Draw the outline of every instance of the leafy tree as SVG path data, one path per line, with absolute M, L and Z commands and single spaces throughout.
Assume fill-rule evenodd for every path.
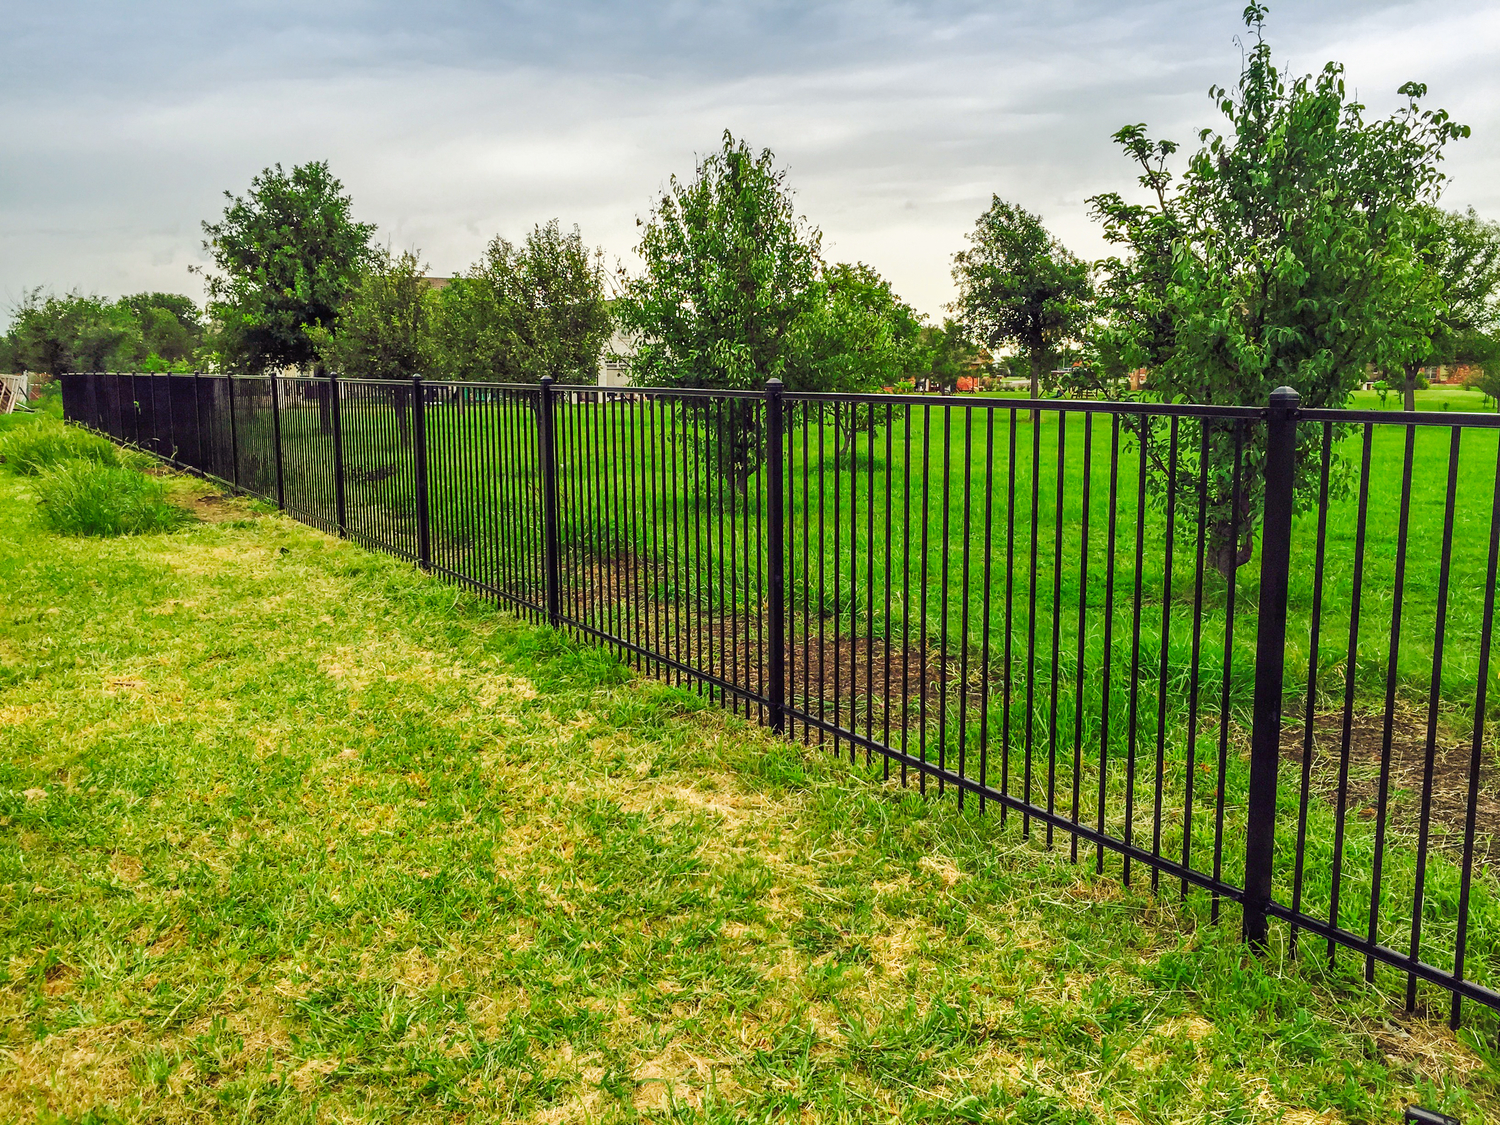
M 1253 2 L 1244 13 L 1254 37 L 1235 90 L 1214 89 L 1212 96 L 1230 126 L 1224 135 L 1208 129 L 1180 181 L 1167 168 L 1176 143 L 1149 139 L 1142 124 L 1122 128 L 1114 138 L 1137 165 L 1151 201 L 1136 205 L 1111 192 L 1090 200 L 1107 238 L 1124 252 L 1103 264 L 1104 341 L 1126 367 L 1149 367 L 1149 393 L 1168 401 L 1262 406 L 1280 384 L 1295 386 L 1306 406 L 1340 406 L 1372 366 L 1385 369 L 1424 337 L 1436 309 L 1436 287 L 1419 254 L 1418 206 L 1436 198 L 1444 179 L 1437 167 L 1446 143 L 1469 133 L 1443 113 L 1419 107 L 1426 88 L 1413 82 L 1400 88 L 1409 102 L 1391 118 L 1366 122 L 1362 105 L 1346 97 L 1342 67 L 1331 62 L 1316 76 L 1291 77 L 1277 70 L 1263 36 L 1265 6 Z M 1262 444 L 1249 432 L 1239 489 L 1232 486 L 1232 431 L 1222 426 L 1211 429 L 1209 500 L 1213 559 L 1226 577 L 1251 557 L 1263 458 Z M 1169 489 L 1195 491 L 1198 469 L 1193 451 L 1179 460 L 1175 478 L 1167 471 L 1163 431 L 1143 423 L 1159 496 Z M 1308 447 L 1299 458 L 1298 504 L 1316 502 L 1317 455 Z M 1096 392 L 1118 394 L 1096 368 L 1076 368 L 1077 380 Z
M 139 326 L 144 355 L 140 361 L 145 367 L 160 366 L 164 369 L 183 369 L 196 358 L 204 340 L 204 329 L 201 311 L 193 300 L 185 295 L 156 292 L 147 292 L 122 297 L 118 304 L 129 311 Z M 151 357 L 156 357 L 160 364 L 153 365 Z
M 140 329 L 128 308 L 74 291 L 63 296 L 42 293 L 39 288 L 26 293 L 13 312 L 10 337 L 16 364 L 25 369 L 56 375 L 77 371 L 96 371 L 135 366 L 134 359 L 141 351 Z
M 371 257 L 370 239 L 375 227 L 352 218 L 352 201 L 324 162 L 311 162 L 284 172 L 279 164 L 256 175 L 243 198 L 224 193 L 229 203 L 220 222 L 204 222 L 205 248 L 219 272 L 208 276 L 209 311 L 218 326 L 217 347 L 223 366 L 259 372 L 278 367 L 311 367 L 319 361 L 309 328 L 334 328 L 341 306 L 356 288 Z
M 915 377 L 937 381 L 944 389 L 956 387 L 958 378 L 973 373 L 979 366 L 978 361 L 982 350 L 973 342 L 964 325 L 947 318 L 941 326 L 927 326 L 922 329 L 918 342 L 918 351 L 922 360 L 922 368 L 914 373 Z
M 968 330 L 991 347 L 1016 346 L 1029 362 L 1032 397 L 1039 397 L 1042 379 L 1063 344 L 1082 335 L 1089 321 L 1092 290 L 1089 267 L 1051 235 L 1037 216 L 994 195 L 990 208 L 981 216 L 968 236 L 972 247 L 955 255 L 954 276 L 960 291 L 955 307 Z
M 864 393 L 876 392 L 920 371 L 928 357 L 923 346 L 923 318 L 895 294 L 889 283 L 868 265 L 840 263 L 824 271 L 819 283 L 823 299 L 803 314 L 790 333 L 799 346 L 789 358 L 785 377 L 796 389 Z M 860 404 L 839 410 L 835 452 L 853 448 L 855 435 L 874 430 L 881 422 L 881 412 Z
M 426 268 L 412 251 L 393 256 L 389 251 L 379 251 L 342 307 L 335 331 L 318 324 L 307 330 L 322 363 L 346 376 L 364 379 L 407 379 L 430 368 L 430 312 L 435 296 L 425 276 Z
M 1493 332 L 1500 328 L 1500 224 L 1485 221 L 1471 208 L 1465 212 L 1446 212 L 1431 207 L 1419 209 L 1417 220 L 1426 222 L 1420 231 L 1425 240 L 1421 256 L 1435 287 L 1431 320 L 1418 328 L 1401 368 L 1404 409 L 1413 411 L 1422 367 L 1457 362 L 1484 363 L 1494 354 Z
M 691 182 L 672 177 L 644 225 L 637 251 L 645 266 L 642 275 L 624 280 L 625 295 L 617 304 L 621 328 L 633 338 L 632 380 L 647 385 L 735 390 L 758 389 L 772 376 L 796 390 L 815 367 L 797 363 L 827 296 L 821 281 L 821 233 L 796 214 L 785 174 L 768 148 L 757 154 L 726 130 L 719 150 L 701 159 Z M 742 492 L 762 459 L 763 434 L 753 402 L 731 401 L 684 407 L 698 410 L 706 458 Z
M 430 369 L 432 350 L 430 326 L 434 294 L 425 276 L 426 268 L 411 251 L 393 256 L 387 249 L 374 253 L 369 267 L 341 308 L 335 331 L 318 324 L 306 330 L 323 365 L 349 378 L 392 381 L 382 393 L 391 405 L 402 443 L 410 445 L 412 387 L 404 380 Z
M 456 279 L 438 293 L 433 313 L 434 363 L 444 374 L 457 378 L 536 383 L 546 374 L 563 383 L 596 383 L 599 357 L 612 328 L 599 253 L 590 253 L 577 228 L 565 234 L 555 219 L 530 231 L 521 247 L 497 236 L 465 277 Z
M 1486 401 L 1494 403 L 1497 409 L 1500 409 L 1500 356 L 1486 363 L 1465 381 L 1465 385 L 1480 391 Z
M 637 339 L 631 374 L 641 384 L 726 389 L 758 389 L 771 377 L 790 377 L 800 345 L 795 330 L 800 320 L 816 312 L 824 297 L 819 285 L 821 233 L 796 213 L 784 170 L 777 169 L 770 149 L 756 154 L 726 130 L 720 150 L 700 160 L 691 183 L 672 177 L 645 226 L 637 251 L 646 266 L 643 275 L 625 281 L 625 296 L 619 303 L 620 325 Z

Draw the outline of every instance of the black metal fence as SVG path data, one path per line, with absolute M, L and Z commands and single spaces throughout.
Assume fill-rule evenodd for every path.
M 277 503 L 300 520 L 399 556 L 494 597 L 525 615 L 609 646 L 633 664 L 899 783 L 953 792 L 1102 871 L 1118 863 L 1121 878 L 1241 906 L 1245 935 L 1305 954 L 1310 936 L 1335 969 L 1343 948 L 1414 1007 L 1444 1001 L 1456 1027 L 1464 997 L 1500 1010 L 1500 896 L 1490 848 L 1500 830 L 1500 764 L 1494 750 L 1491 648 L 1500 528 L 1500 416 L 1299 409 L 1295 394 L 1278 392 L 1263 409 L 882 396 L 637 389 L 188 375 L 81 374 L 62 380 L 68 418 Z

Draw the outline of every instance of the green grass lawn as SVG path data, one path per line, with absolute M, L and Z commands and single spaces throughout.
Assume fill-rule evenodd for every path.
M 1389 1122 L 1412 1100 L 1475 1121 L 1500 1117 L 1493 1020 L 1476 1012 L 1456 1039 L 1433 1017 L 1407 1017 L 1357 980 L 1352 957 L 1334 975 L 1282 957 L 1253 960 L 1196 896 L 1182 904 L 1093 878 L 999 824 L 764 734 L 682 691 L 634 677 L 607 654 L 525 625 L 400 564 L 179 478 L 168 489 L 214 520 L 173 534 L 105 540 L 63 538 L 43 530 L 27 480 L 0 476 L 0 1119 L 23 1121 L 678 1121 Z

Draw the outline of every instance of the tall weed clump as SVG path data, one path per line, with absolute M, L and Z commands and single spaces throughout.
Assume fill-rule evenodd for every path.
M 40 420 L 32 424 L 15 427 L 0 437 L 0 461 L 13 472 L 26 476 L 36 476 L 67 463 L 81 461 L 107 466 L 118 466 L 122 463 L 119 452 L 111 442 L 88 431 L 54 422 Z
M 35 485 L 44 521 L 54 530 L 62 534 L 80 536 L 115 536 L 171 531 L 190 521 L 189 513 L 169 502 L 161 483 L 136 469 L 84 460 L 76 460 L 42 474 Z

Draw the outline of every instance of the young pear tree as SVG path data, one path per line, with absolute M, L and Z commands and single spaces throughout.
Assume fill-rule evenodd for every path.
M 519 246 L 497 235 L 480 259 L 463 278 L 456 278 L 438 293 L 433 310 L 433 361 L 438 372 L 452 378 L 537 383 L 545 374 L 562 383 L 595 383 L 600 354 L 612 328 L 600 255 L 589 250 L 577 228 L 565 233 L 556 219 L 535 227 Z
M 777 168 L 770 149 L 756 153 L 726 130 L 720 149 L 701 159 L 690 182 L 672 177 L 645 221 L 637 251 L 645 266 L 641 275 L 624 279 L 625 296 L 618 302 L 619 324 L 635 341 L 631 378 L 642 385 L 729 390 L 759 389 L 774 376 L 796 390 L 808 369 L 797 364 L 805 348 L 810 318 L 817 315 L 827 297 L 821 281 L 821 233 L 796 213 L 784 170 Z M 746 399 L 697 405 L 706 458 L 742 493 L 762 460 L 763 436 L 756 404 Z
M 1263 406 L 1274 388 L 1290 384 L 1307 407 L 1341 406 L 1368 371 L 1402 361 L 1433 320 L 1437 296 L 1432 273 L 1423 263 L 1420 206 L 1434 201 L 1444 181 L 1439 166 L 1446 144 L 1469 133 L 1442 111 L 1421 108 L 1425 87 L 1411 82 L 1400 88 L 1407 104 L 1389 118 L 1367 121 L 1363 106 L 1348 96 L 1341 65 L 1328 63 L 1319 74 L 1295 77 L 1277 69 L 1263 34 L 1266 6 L 1252 2 L 1243 16 L 1254 37 L 1235 88 L 1211 93 L 1228 126 L 1223 134 L 1207 129 L 1180 179 L 1168 167 L 1178 145 L 1149 138 L 1143 125 L 1126 126 L 1114 138 L 1138 167 L 1147 202 L 1128 202 L 1116 192 L 1093 197 L 1093 212 L 1121 253 L 1102 263 L 1102 345 L 1128 367 L 1147 367 L 1149 392 L 1162 401 Z M 1219 425 L 1210 430 L 1208 515 L 1213 562 L 1226 577 L 1251 557 L 1263 477 L 1263 445 L 1257 430 Z M 1194 440 L 1171 473 L 1163 428 L 1141 424 L 1139 437 L 1148 443 L 1155 490 L 1195 494 L 1198 474 Z M 1302 507 L 1315 502 L 1317 493 L 1316 435 L 1301 433 L 1295 496 Z M 1080 388 L 1108 396 L 1120 393 L 1095 367 L 1075 369 Z M 1236 486 L 1232 469 L 1235 440 L 1243 441 L 1244 459 Z

